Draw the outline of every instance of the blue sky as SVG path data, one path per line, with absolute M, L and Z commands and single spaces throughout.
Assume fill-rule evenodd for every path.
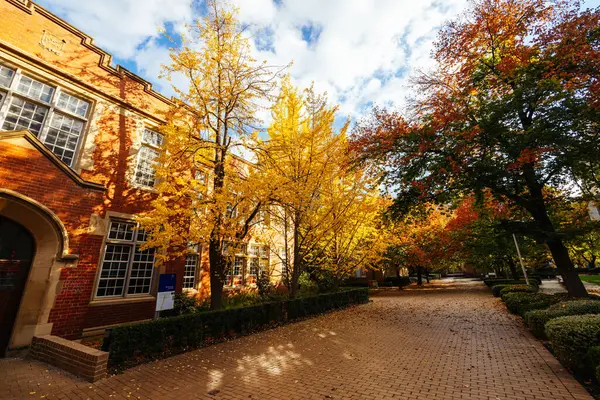
M 256 58 L 277 65 L 285 65 L 293 61 L 290 72 L 296 84 L 305 88 L 313 82 L 317 91 L 326 92 L 331 102 L 340 104 L 340 115 L 356 118 L 372 103 L 401 106 L 408 91 L 408 79 L 415 71 L 425 69 L 432 65 L 430 53 L 437 28 L 445 21 L 454 17 L 467 6 L 466 0 L 229 0 L 240 8 L 240 19 L 252 27 Z M 159 26 L 174 34 L 184 30 L 184 26 L 202 13 L 202 0 L 36 0 L 43 6 L 95 38 L 95 43 L 114 55 L 115 62 L 151 81 L 156 89 L 168 95 L 173 92 L 168 84 L 158 78 L 162 63 L 168 62 L 168 42 L 158 34 Z M 589 7 L 600 7 L 600 0 L 591 0 L 584 3 Z M 265 109 L 261 115 L 266 121 L 269 115 Z M 182 79 L 176 85 L 186 85 Z

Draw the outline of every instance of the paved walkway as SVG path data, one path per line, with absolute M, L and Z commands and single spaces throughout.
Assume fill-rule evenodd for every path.
M 93 384 L 86 383 L 39 362 L 10 359 L 0 360 L 0 399 L 48 398 L 55 399 L 314 399 L 503 399 L 590 399 L 586 392 L 524 328 L 519 320 L 506 312 L 503 305 L 480 283 L 459 282 L 455 284 L 437 281 L 427 289 L 405 290 L 401 292 L 388 290 L 374 296 L 371 303 L 217 345 L 135 368 Z

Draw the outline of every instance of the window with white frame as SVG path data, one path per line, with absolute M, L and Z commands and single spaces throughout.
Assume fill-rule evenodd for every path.
M 286 250 L 285 247 L 280 247 L 279 250 L 279 260 L 281 267 L 281 273 L 282 277 L 286 277 L 288 273 L 287 264 L 288 266 Z
M 146 240 L 147 235 L 146 231 L 140 228 L 134 221 L 111 220 L 99 273 L 96 297 L 100 298 L 111 297 L 124 297 L 130 295 L 139 295 L 150 294 L 154 271 L 155 249 L 149 248 L 144 250 L 140 248 Z
M 243 257 L 240 257 L 236 256 L 234 260 L 233 271 L 232 271 L 234 276 L 240 276 L 242 275 L 243 267 L 243 261 L 244 261 Z
M 14 70 L 2 65 L 0 65 L 0 86 L 5 86 L 3 87 L 9 88 L 12 81 L 12 79 L 15 73 L 15 70 Z
M 0 101 L 4 100 L 8 103 L 2 106 L 4 116 L 0 118 L 0 126 L 2 130 L 28 130 L 35 134 L 48 148 L 71 168 L 87 121 L 87 115 L 90 103 L 61 90 L 61 88 L 49 85 L 29 76 L 21 74 L 18 70 L 0 64 Z
M 258 276 L 262 272 L 268 270 L 269 262 L 269 246 L 251 245 L 249 249 L 248 259 L 249 265 L 249 275 Z
M 156 182 L 156 172 L 155 170 L 156 160 L 160 154 L 160 149 L 163 145 L 164 139 L 162 135 L 149 129 L 145 129 L 142 136 L 142 145 L 138 153 L 134 177 L 135 184 L 150 188 L 154 186 Z
M 183 279 L 183 289 L 195 289 L 196 278 L 198 263 L 198 258 L 199 258 L 197 254 L 191 254 L 186 256 Z

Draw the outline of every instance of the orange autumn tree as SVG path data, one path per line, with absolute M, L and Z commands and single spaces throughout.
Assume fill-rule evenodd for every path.
M 473 0 L 466 14 L 442 27 L 433 54 L 436 64 L 434 70 L 419 77 L 415 84 L 416 97 L 407 119 L 398 111 L 375 109 L 370 117 L 362 121 L 354 131 L 354 146 L 359 156 L 357 160 L 383 172 L 387 183 L 397 191 L 393 209 L 400 216 L 415 205 L 425 202 L 448 203 L 461 196 L 479 195 L 486 190 L 498 201 L 507 201 L 522 216 L 505 225 L 509 231 L 526 235 L 547 246 L 571 296 L 582 297 L 587 293 L 575 270 L 564 240 L 566 233 L 556 223 L 547 188 L 560 192 L 571 182 L 582 182 L 597 191 L 597 180 L 600 112 L 598 71 L 600 67 L 600 10 L 583 10 L 578 1 L 508 0 Z

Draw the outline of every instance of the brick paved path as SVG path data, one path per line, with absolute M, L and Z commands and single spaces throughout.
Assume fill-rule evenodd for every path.
M 283 327 L 134 368 L 94 384 L 85 383 L 42 363 L 14 359 L 0 361 L 0 398 L 105 399 L 293 399 L 539 399 L 590 399 L 586 392 L 522 326 L 519 320 L 509 314 L 481 283 L 464 282 L 453 285 L 434 285 L 427 290 L 386 291 L 373 297 L 372 303 Z

